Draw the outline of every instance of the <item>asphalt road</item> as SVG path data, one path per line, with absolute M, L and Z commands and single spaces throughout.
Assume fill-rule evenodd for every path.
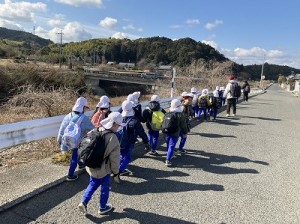
M 133 171 L 133 176 L 123 177 L 123 183 L 119 185 L 112 183 L 109 202 L 113 204 L 114 210 L 109 215 L 101 216 L 97 214 L 99 203 L 99 190 L 94 196 L 88 206 L 89 215 L 85 216 L 78 212 L 77 206 L 89 181 L 88 174 L 82 174 L 76 182 L 64 182 L 21 203 L 7 210 L 0 213 L 0 223 L 143 223 L 241 223 L 300 223 L 300 175 L 299 171 L 300 151 L 300 99 L 274 85 L 266 93 L 249 99 L 248 103 L 238 103 L 237 117 L 226 118 L 223 111 L 216 122 L 194 123 L 186 145 L 188 154 L 173 159 L 173 167 L 166 167 L 164 163 L 166 151 L 166 145 L 162 143 L 159 149 L 160 155 L 156 157 L 150 156 L 139 148 L 135 149 L 134 160 L 129 168 Z

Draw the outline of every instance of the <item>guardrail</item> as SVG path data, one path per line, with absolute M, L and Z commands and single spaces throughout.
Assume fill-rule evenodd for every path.
M 61 123 L 65 115 L 61 115 L 59 116 L 39 119 L 8 124 L 0 125 L 0 150 L 21 144 L 28 143 L 32 141 L 39 140 L 50 137 L 56 137 Z M 161 99 L 161 108 L 168 108 L 172 99 L 172 98 Z M 143 110 L 147 106 L 149 102 L 143 102 L 141 103 Z M 119 106 L 110 108 L 112 111 L 116 111 L 121 107 Z M 88 117 L 92 115 L 93 111 L 89 111 L 85 113 Z
M 28 143 L 32 141 L 39 140 L 46 138 L 52 137 L 56 137 L 61 123 L 65 115 L 58 116 L 39 119 L 8 124 L 0 125 L 0 150 L 21 144 Z M 160 101 L 161 107 L 165 109 L 169 108 L 172 98 L 165 98 Z M 260 94 L 264 90 L 258 89 L 254 89 L 254 87 L 251 91 L 250 95 Z M 142 109 L 145 109 L 149 102 L 141 102 Z M 121 107 L 119 106 L 110 108 L 112 111 L 116 111 Z M 85 113 L 88 117 L 92 115 L 93 111 L 89 111 Z

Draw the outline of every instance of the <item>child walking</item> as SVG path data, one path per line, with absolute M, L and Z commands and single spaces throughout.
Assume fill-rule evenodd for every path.
M 104 136 L 105 145 L 105 149 L 104 158 L 106 158 L 102 164 L 100 168 L 94 168 L 86 167 L 86 171 L 90 176 L 90 182 L 82 198 L 82 202 L 78 206 L 79 210 L 85 214 L 87 213 L 87 206 L 93 195 L 96 190 L 101 186 L 100 200 L 99 203 L 100 204 L 98 212 L 100 215 L 104 214 L 108 212 L 112 209 L 112 205 L 107 203 L 108 202 L 110 187 L 110 174 L 114 174 L 114 180 L 119 183 L 119 177 L 120 147 L 119 142 L 115 134 L 114 134 L 122 124 L 122 115 L 118 112 L 113 112 L 108 115 L 108 117 L 101 121 L 101 127 L 97 130 L 102 131 L 109 130 L 112 132 L 107 132 Z
M 193 116 L 193 112 L 192 105 L 193 94 L 185 92 L 183 92 L 182 95 L 182 113 L 185 119 L 187 126 L 187 131 L 190 132 L 190 118 L 194 117 Z M 179 153 L 183 154 L 187 152 L 186 151 L 184 148 L 187 139 L 187 135 L 183 133 L 182 129 L 180 132 L 180 138 L 181 136 L 179 147 Z
M 146 122 L 146 126 L 148 130 L 148 137 L 149 143 L 151 147 L 150 155 L 156 155 L 158 154 L 156 150 L 157 150 L 159 136 L 159 132 L 161 128 L 156 126 L 161 126 L 163 120 L 164 114 L 167 112 L 162 108 L 160 106 L 160 97 L 157 95 L 153 95 L 150 102 L 149 103 L 148 107 L 143 111 L 143 117 Z
M 62 142 L 62 140 L 64 133 L 65 130 L 71 121 L 72 122 L 80 123 L 81 131 L 80 135 L 80 139 L 81 139 L 85 136 L 87 132 L 95 128 L 88 117 L 84 114 L 89 108 L 88 103 L 86 98 L 82 97 L 81 97 L 77 99 L 75 104 L 72 109 L 72 112 L 65 116 L 60 126 L 60 128 L 58 132 L 57 141 L 61 146 L 61 149 L 62 153 L 66 153 L 68 150 L 72 150 L 72 156 L 68 173 L 68 175 L 66 178 L 67 181 L 72 181 L 77 179 L 79 175 L 75 174 L 74 174 L 77 167 L 78 157 L 78 147 L 70 149 L 65 145 Z
M 166 159 L 165 163 L 167 167 L 172 165 L 171 160 L 172 156 L 173 156 L 176 144 L 178 140 L 180 131 L 182 131 L 183 135 L 181 136 L 186 137 L 188 130 L 186 121 L 182 113 L 182 107 L 180 100 L 174 98 L 171 102 L 170 112 L 166 113 L 164 119 L 162 127 L 162 130 L 165 135 L 168 150 Z

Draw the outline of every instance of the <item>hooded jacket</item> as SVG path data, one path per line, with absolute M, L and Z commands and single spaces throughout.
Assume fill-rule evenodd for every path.
M 120 145 L 118 140 L 115 134 L 113 133 L 107 133 L 105 136 L 105 142 L 106 148 L 104 156 L 104 160 L 101 167 L 99 168 L 94 168 L 86 167 L 86 171 L 90 174 L 89 175 L 95 178 L 102 178 L 107 175 L 112 173 L 115 174 L 119 173 L 120 159 Z M 101 131 L 106 130 L 102 127 L 98 129 Z
M 234 80 L 230 80 L 226 86 L 223 96 L 224 98 L 229 99 L 235 98 L 237 97 L 233 97 L 230 90 L 231 90 L 231 85 L 232 85 L 237 82 Z

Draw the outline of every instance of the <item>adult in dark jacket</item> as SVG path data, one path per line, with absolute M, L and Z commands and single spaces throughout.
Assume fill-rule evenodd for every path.
M 250 92 L 250 86 L 247 80 L 245 80 L 243 86 L 242 84 L 243 96 L 243 100 L 244 102 L 248 102 L 248 96 Z
M 150 154 L 153 155 L 157 155 L 157 150 L 159 135 L 159 129 L 155 128 L 152 121 L 153 113 L 153 112 L 160 111 L 164 114 L 167 112 L 162 108 L 161 107 L 159 101 L 160 103 L 160 98 L 158 95 L 154 95 L 151 97 L 151 101 L 150 101 L 148 106 L 143 112 L 143 118 L 146 122 L 146 126 L 148 130 L 148 138 L 151 148 Z

